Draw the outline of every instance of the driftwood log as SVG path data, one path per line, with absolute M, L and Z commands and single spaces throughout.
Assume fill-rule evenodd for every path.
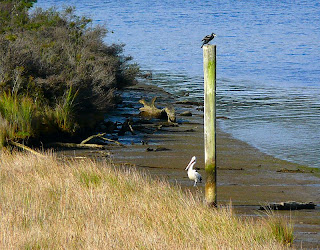
M 311 209 L 315 209 L 316 205 L 313 202 L 303 203 L 292 201 L 288 201 L 290 202 L 273 203 L 269 204 L 266 206 L 262 206 L 261 205 L 260 210 L 269 210 L 267 209 L 274 210 L 292 210 Z
M 85 144 L 96 138 L 104 137 L 103 136 L 107 133 L 98 133 L 100 134 L 90 136 L 81 142 L 80 144 Z
M 155 102 L 157 98 L 158 97 L 154 97 L 150 102 L 147 102 L 147 101 L 143 99 L 139 100 L 139 104 L 140 103 L 144 106 L 139 109 L 140 110 L 140 114 L 141 116 L 149 119 L 151 118 L 164 119 L 168 119 L 168 122 L 176 122 L 175 111 L 173 107 L 171 106 L 166 107 L 160 110 L 155 106 Z
M 59 142 L 56 142 L 48 144 L 48 146 L 58 147 L 69 148 L 84 148 L 105 149 L 105 146 L 96 144 L 88 144 L 66 143 Z
M 34 150 L 29 147 L 24 145 L 17 142 L 12 141 L 8 141 L 8 143 L 12 146 L 14 146 L 29 152 L 37 156 L 41 157 L 45 157 L 46 156 Z
M 109 139 L 110 138 L 106 138 L 103 136 L 107 134 L 105 133 L 98 133 L 100 134 L 93 135 L 82 141 L 80 144 L 84 144 L 88 145 L 87 143 L 96 138 L 97 138 L 104 141 L 112 142 L 120 146 L 124 147 L 126 146 L 121 143 L 115 140 Z

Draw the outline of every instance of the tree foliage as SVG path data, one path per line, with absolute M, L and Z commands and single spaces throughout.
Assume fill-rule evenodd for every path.
M 13 0 L 1 0 L 0 5 L 0 32 L 2 33 L 6 31 L 21 27 L 23 27 L 28 21 L 28 16 L 27 12 L 29 8 L 31 8 L 36 1 L 37 0 L 19 0 L 21 1 Z

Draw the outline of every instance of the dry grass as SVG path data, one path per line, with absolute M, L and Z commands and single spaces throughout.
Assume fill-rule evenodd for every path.
M 241 219 L 233 215 L 231 210 L 227 208 L 221 208 L 212 210 L 203 205 L 201 201 L 189 194 L 185 194 L 177 188 L 168 186 L 167 182 L 152 180 L 148 177 L 133 170 L 115 170 L 110 164 L 86 160 L 59 161 L 50 153 L 44 160 L 35 156 L 21 153 L 12 155 L 2 152 L 0 156 L 0 249 L 7 249 L 23 248 L 28 249 L 40 248 L 61 249 L 173 249 L 279 249 L 283 248 L 273 231 L 269 220 L 263 219 L 256 221 L 248 219 Z

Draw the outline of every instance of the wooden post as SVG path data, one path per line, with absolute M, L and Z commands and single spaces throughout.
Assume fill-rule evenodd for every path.
M 214 207 L 217 205 L 216 175 L 216 45 L 204 45 L 203 48 L 203 56 L 204 78 L 204 134 L 205 156 L 205 167 L 206 175 L 205 194 L 205 198 L 208 205 Z

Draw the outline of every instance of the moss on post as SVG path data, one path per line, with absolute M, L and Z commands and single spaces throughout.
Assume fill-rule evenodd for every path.
M 204 78 L 204 134 L 205 156 L 205 166 L 206 176 L 205 195 L 206 201 L 209 206 L 216 206 L 217 202 L 216 177 L 216 45 L 204 45 L 203 48 L 203 56 Z

